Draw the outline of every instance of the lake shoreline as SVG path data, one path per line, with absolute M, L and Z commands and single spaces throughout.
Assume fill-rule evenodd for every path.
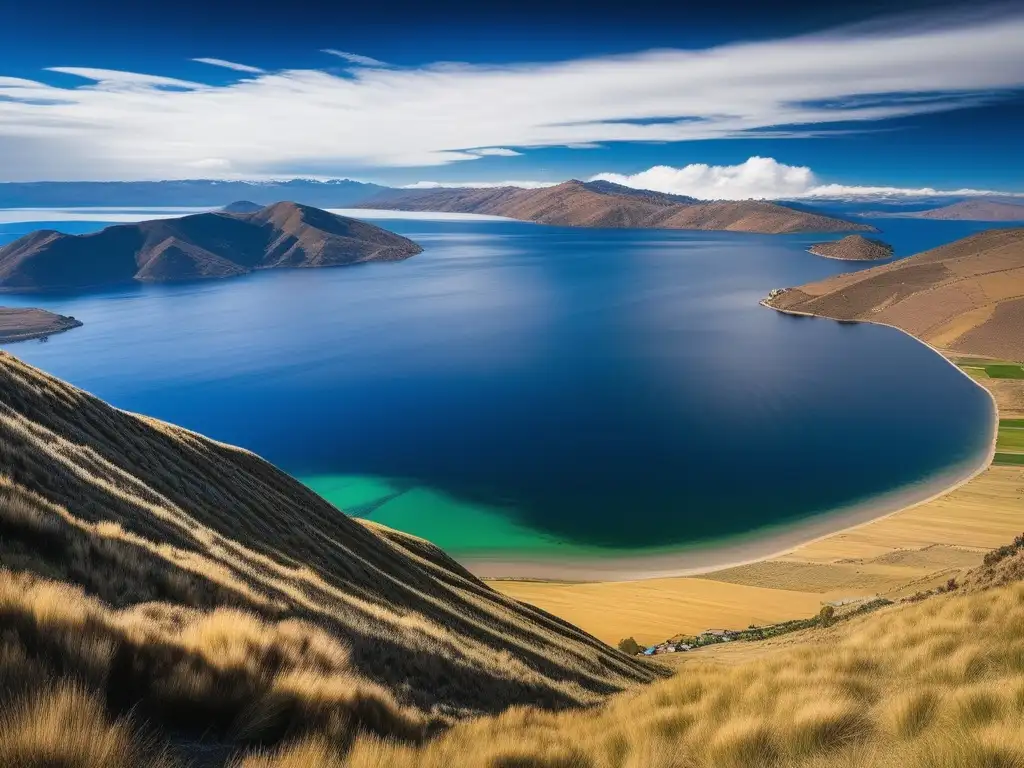
M 45 338 L 83 326 L 82 322 L 71 316 L 66 316 L 35 308 L 14 308 L 0 307 L 0 344 L 8 344 Z
M 991 407 L 990 437 L 986 451 L 978 460 L 897 490 L 776 529 L 754 540 L 708 545 L 678 552 L 618 557 L 569 559 L 553 562 L 535 558 L 461 558 L 460 562 L 478 577 L 491 580 L 514 581 L 518 580 L 580 582 L 617 581 L 637 581 L 660 578 L 696 576 L 782 557 L 799 548 L 884 519 L 943 497 L 966 485 L 989 469 L 995 457 L 999 423 L 999 408 L 994 395 L 957 366 L 945 353 L 898 327 L 869 321 L 855 321 L 892 328 L 932 350 L 988 397 Z M 767 299 L 760 302 L 762 306 L 784 314 L 822 319 L 833 319 L 807 313 L 776 308 Z

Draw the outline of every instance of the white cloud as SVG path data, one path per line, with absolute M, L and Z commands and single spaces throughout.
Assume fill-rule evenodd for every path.
M 802 196 L 816 184 L 813 172 L 808 167 L 784 165 L 772 158 L 752 157 L 742 164 L 727 166 L 712 166 L 704 164 L 693 164 L 678 168 L 667 166 L 656 166 L 635 175 L 605 173 L 594 176 L 593 180 L 605 180 L 631 187 L 692 196 L 703 199 L 727 199 L 772 198 Z
M 702 199 L 727 199 L 731 200 L 755 198 L 778 199 L 872 197 L 922 197 L 988 195 L 1004 195 L 1009 194 L 993 190 L 973 189 L 940 190 L 933 188 L 905 188 L 889 186 L 862 186 L 831 183 L 823 185 L 809 167 L 787 165 L 770 158 L 754 156 L 740 164 L 728 166 L 714 166 L 703 164 L 693 164 L 678 168 L 667 166 L 656 166 L 636 174 L 601 173 L 593 176 L 591 180 L 604 180 L 635 188 L 696 197 Z
M 259 74 L 266 71 L 260 68 L 248 65 L 215 58 L 194 58 L 193 61 L 210 65 L 247 73 Z
M 962 108 L 1018 93 L 1024 84 L 1024 9 L 994 17 L 923 26 L 901 20 L 876 28 L 850 28 L 804 37 L 725 45 L 704 50 L 664 50 L 554 62 L 507 65 L 432 64 L 417 68 L 386 68 L 370 57 L 333 51 L 356 66 L 341 74 L 315 70 L 289 70 L 259 73 L 228 84 L 208 85 L 158 75 L 71 67 L 53 69 L 93 81 L 75 86 L 0 77 L 0 178 L 180 178 L 208 157 L 225 160 L 223 176 L 316 174 L 327 167 L 355 174 L 369 167 L 427 167 L 477 159 L 488 149 L 580 146 L 616 142 L 672 142 L 720 138 L 809 136 L 889 119 Z
M 523 155 L 522 153 L 508 148 L 498 147 L 487 147 L 489 148 L 472 149 L 468 151 L 472 154 L 480 156 L 493 156 L 510 157 Z
M 322 49 L 322 52 L 334 56 L 341 58 L 351 63 L 359 66 L 374 67 L 382 67 L 386 68 L 392 66 L 387 63 L 371 57 L 354 53 L 342 51 L 334 49 Z

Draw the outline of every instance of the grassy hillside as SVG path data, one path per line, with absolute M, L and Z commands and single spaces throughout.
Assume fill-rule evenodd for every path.
M 654 679 L 665 672 L 619 653 L 563 621 L 496 593 L 425 541 L 355 522 L 253 454 L 166 424 L 120 411 L 7 355 L 0 355 L 0 765 L 58 765 L 61 754 L 93 755 L 91 765 L 137 764 L 147 746 L 131 746 L 130 728 L 139 728 L 199 764 L 220 764 L 239 747 L 272 745 L 312 730 L 342 745 L 360 731 L 414 744 L 465 717 L 528 704 L 556 710 L 602 701 L 608 694 Z M 49 755 L 57 762 L 32 763 L 30 756 Z
M 674 657 L 681 664 L 677 676 L 636 692 L 619 695 L 602 708 L 555 713 L 519 708 L 499 716 L 461 724 L 422 746 L 402 746 L 363 736 L 346 753 L 322 739 L 309 739 L 276 753 L 251 757 L 242 763 L 243 768 L 298 768 L 302 766 L 445 768 L 452 766 L 512 766 L 558 768 L 763 768 L 782 766 L 814 768 L 932 768 L 1015 768 L 1024 763 L 1024 586 L 1016 581 L 1024 572 L 1024 561 L 1009 548 L 1002 561 L 973 573 L 967 587 L 919 602 L 899 604 L 862 618 L 761 643 L 734 643 Z
M 735 642 L 672 657 L 677 675 L 620 654 L 564 622 L 493 592 L 428 543 L 396 532 L 354 522 L 254 455 L 163 423 L 119 411 L 4 354 L 0 358 L 0 766 L 231 766 L 235 768 L 653 768 L 896 767 L 1024 768 L 1024 539 L 985 557 L 957 590 L 884 608 L 873 614 L 756 643 Z

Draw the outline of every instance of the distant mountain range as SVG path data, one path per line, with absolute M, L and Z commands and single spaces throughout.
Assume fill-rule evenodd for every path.
M 108 227 L 98 232 L 82 235 L 69 235 L 50 230 L 38 230 L 0 248 L 0 290 L 23 291 L 87 287 L 141 281 L 151 282 L 232 277 L 258 269 L 338 266 L 362 262 L 403 260 L 423 250 L 410 240 L 366 222 L 339 216 L 308 206 L 283 201 L 248 214 L 215 212 Z
M 581 227 L 678 229 L 683 230 L 721 230 L 773 234 L 802 232 L 877 231 L 870 225 L 765 201 L 700 201 L 693 198 L 635 189 L 604 181 L 590 182 L 571 180 L 555 186 L 538 189 L 511 187 L 488 188 L 390 189 L 376 193 L 356 207 L 398 210 L 454 212 L 496 215 L 545 224 Z
M 323 208 L 348 206 L 389 188 L 345 179 L 325 181 L 294 179 L 286 181 L 259 182 L 202 180 L 119 182 L 56 182 L 0 183 L 0 208 L 69 207 L 204 207 L 219 208 L 236 199 L 266 205 L 283 200 L 297 200 L 304 204 Z
M 1024 201 L 1020 204 L 994 200 L 980 199 L 973 199 L 959 202 L 953 204 L 927 210 L 886 215 L 938 220 L 991 221 L 1004 221 L 1009 222 L 1024 221 Z
M 348 180 L 300 180 L 261 182 L 199 180 L 144 182 L 49 182 L 0 184 L 0 208 L 99 207 L 208 207 L 218 209 L 236 199 L 258 206 L 286 199 L 321 208 L 357 207 L 397 210 L 491 214 L 528 221 L 565 226 L 724 230 L 774 234 L 796 232 L 875 231 L 868 223 L 853 222 L 810 206 L 762 201 L 702 201 L 691 197 L 630 188 L 607 181 L 570 181 L 548 188 L 524 189 L 519 187 L 400 189 Z

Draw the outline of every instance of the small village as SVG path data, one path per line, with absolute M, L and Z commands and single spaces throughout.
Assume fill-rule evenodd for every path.
M 826 626 L 894 604 L 890 599 L 878 597 L 870 599 L 824 604 L 818 614 L 806 619 L 799 619 L 761 626 L 752 625 L 742 630 L 718 629 L 708 629 L 696 635 L 677 635 L 659 644 L 646 647 L 639 645 L 632 637 L 621 640 L 618 645 L 619 649 L 632 655 L 649 657 L 663 654 L 693 651 L 706 646 L 736 641 L 751 641 L 762 640 L 813 627 Z M 945 589 L 955 589 L 955 579 Z M 908 603 L 915 598 L 904 598 Z

